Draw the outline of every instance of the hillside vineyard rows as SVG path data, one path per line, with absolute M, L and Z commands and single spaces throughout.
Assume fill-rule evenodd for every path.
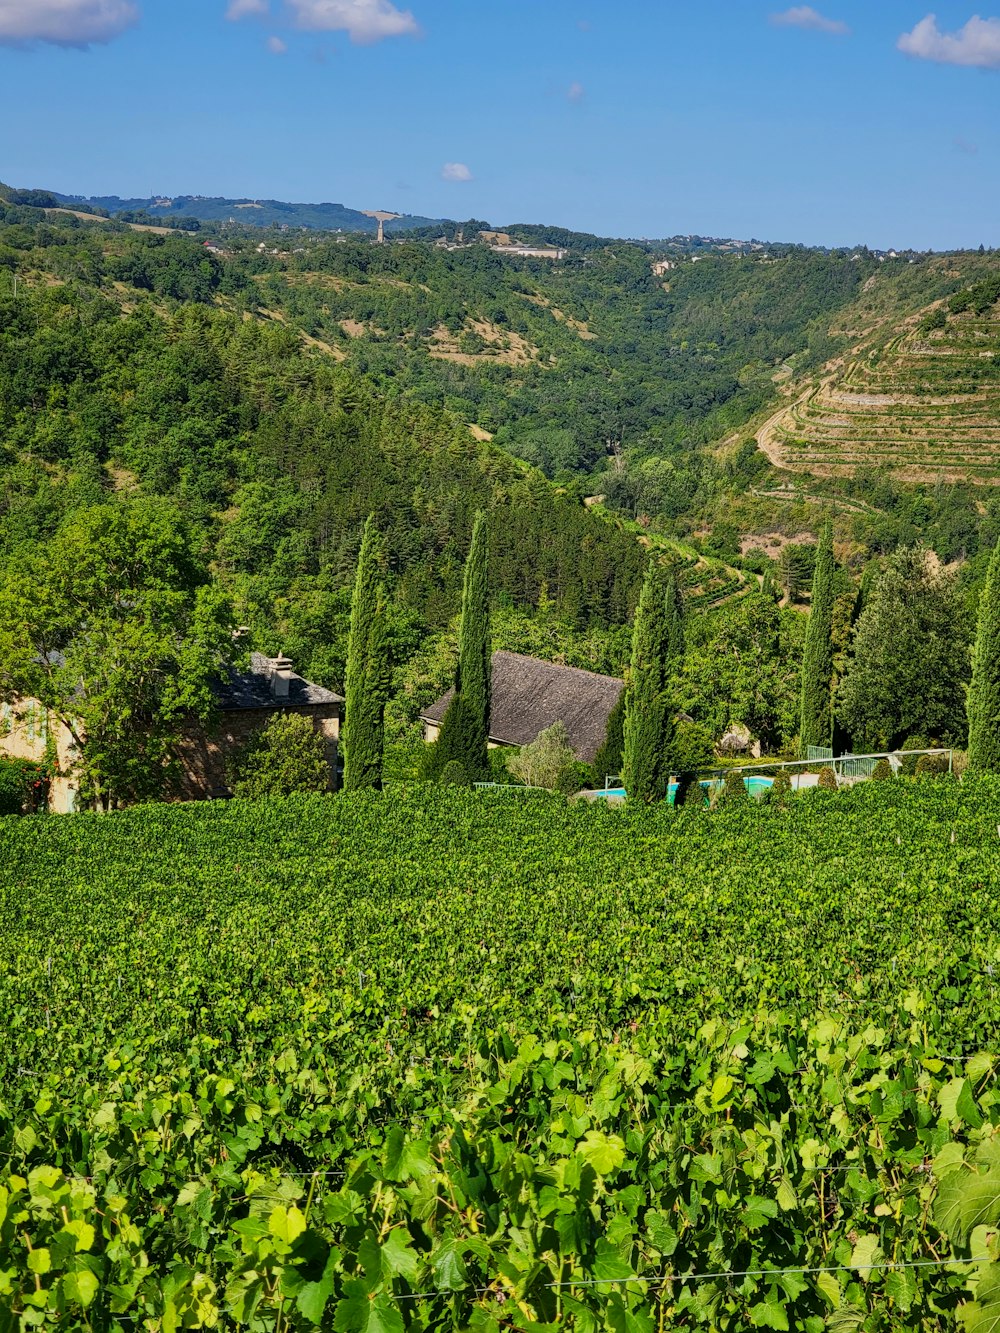
M 1000 1095 L 997 1090 L 1000 784 L 930 780 L 885 783 L 721 812 L 576 807 L 553 795 L 509 799 L 446 788 L 400 788 L 390 794 L 134 810 L 116 815 L 4 822 L 0 830 L 0 1013 L 0 1329 L 328 1328 L 386 1333 L 412 1329 L 565 1327 L 651 1333 L 667 1328 L 926 1329 L 994 1326 L 998 1265 L 996 1230 L 1000 1212 Z

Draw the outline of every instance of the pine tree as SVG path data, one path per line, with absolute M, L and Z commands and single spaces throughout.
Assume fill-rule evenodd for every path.
M 832 697 L 833 665 L 832 631 L 834 602 L 834 565 L 832 523 L 827 520 L 820 538 L 812 586 L 811 607 L 806 633 L 802 672 L 800 724 L 800 743 L 803 754 L 809 746 L 830 747 L 833 734 Z
M 345 761 L 344 790 L 381 789 L 384 748 L 384 714 L 391 686 L 391 667 L 386 620 L 385 592 L 379 580 L 383 542 L 372 517 L 366 523 L 358 564 L 352 601 L 349 644 L 346 672 L 344 738 Z
M 472 780 L 486 780 L 489 775 L 488 743 L 490 723 L 491 688 L 491 649 L 488 568 L 488 532 L 486 514 L 479 512 L 474 522 L 471 545 L 465 568 L 459 646 L 459 659 L 455 685 L 455 696 L 445 715 L 429 766 L 429 771 L 439 773 L 450 760 L 460 763 Z
M 967 702 L 969 726 L 968 747 L 968 763 L 970 771 L 1000 773 L 1000 542 L 992 556 L 980 602 L 971 681 Z
M 669 778 L 669 752 L 673 729 L 673 711 L 667 694 L 672 660 L 671 649 L 679 643 L 678 603 L 672 577 L 665 588 L 659 567 L 654 563 L 649 567 L 642 589 L 634 623 L 631 664 L 624 724 L 623 767 L 624 784 L 630 799 L 649 803 L 665 797 Z

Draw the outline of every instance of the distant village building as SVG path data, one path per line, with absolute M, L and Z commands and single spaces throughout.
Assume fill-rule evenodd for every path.
M 665 259 L 656 261 L 652 264 L 652 271 L 655 276 L 661 276 L 670 271 L 675 270 L 678 266 L 674 260 Z
M 229 668 L 216 685 L 217 716 L 215 724 L 206 728 L 194 719 L 186 728 L 177 752 L 182 771 L 176 790 L 164 793 L 164 799 L 196 800 L 228 797 L 227 766 L 255 733 L 263 728 L 276 713 L 293 712 L 307 715 L 324 740 L 332 790 L 337 786 L 338 749 L 344 700 L 338 695 L 297 675 L 286 657 L 271 659 L 254 653 L 248 670 Z M 42 762 L 54 745 L 59 771 L 49 789 L 49 809 L 56 813 L 71 813 L 79 807 L 78 781 L 74 774 L 77 751 L 70 732 L 35 699 L 22 699 L 0 706 L 0 755 Z
M 623 680 L 499 650 L 492 657 L 490 744 L 494 747 L 528 745 L 543 731 L 559 720 L 565 725 L 571 744 L 579 760 L 592 763 L 606 738 L 609 717 L 624 688 Z M 455 691 L 449 691 L 421 715 L 425 742 L 435 741 Z

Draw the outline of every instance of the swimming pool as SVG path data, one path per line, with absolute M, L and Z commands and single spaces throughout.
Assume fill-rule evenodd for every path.
M 744 779 L 744 784 L 752 797 L 758 799 L 773 786 L 773 780 L 759 775 L 752 775 Z M 624 787 L 605 790 L 597 793 L 598 798 L 616 797 L 624 799 L 628 795 Z M 699 784 L 705 792 L 707 798 L 713 788 L 721 786 L 721 779 L 717 780 L 704 780 Z M 675 782 L 670 784 L 668 792 L 667 802 L 672 806 L 675 802 L 679 784 Z

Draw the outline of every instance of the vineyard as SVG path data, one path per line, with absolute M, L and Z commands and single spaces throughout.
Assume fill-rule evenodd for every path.
M 140 809 L 120 814 L 0 822 L 0 1290 L 0 1329 L 334 1329 L 341 1333 L 544 1327 L 646 1333 L 679 1328 L 807 1330 L 995 1329 L 1000 1315 L 1000 994 L 1000 783 L 903 779 L 717 812 L 586 808 L 546 794 L 510 802 L 452 788 L 399 788 L 390 794 Z
M 941 305 L 910 321 L 887 341 L 881 335 L 861 345 L 849 359 L 768 423 L 761 433 L 761 443 L 781 466 L 828 476 L 849 474 L 860 465 L 885 467 L 910 480 L 932 480 L 941 477 L 991 482 L 998 480 L 996 457 L 1000 434 L 1000 306 L 992 304 L 983 309 L 967 308 L 951 314 Z

